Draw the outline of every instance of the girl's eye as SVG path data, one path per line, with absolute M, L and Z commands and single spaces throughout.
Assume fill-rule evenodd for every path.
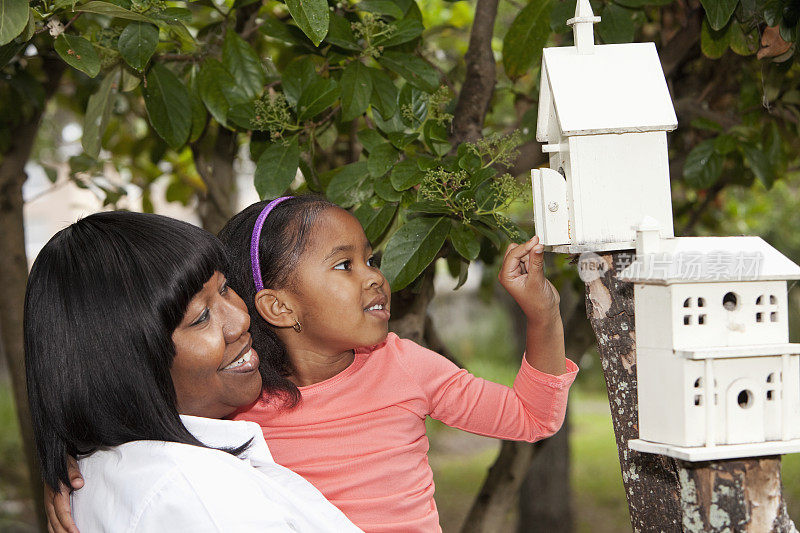
M 350 270 L 351 265 L 351 261 L 350 260 L 346 260 L 341 262 L 334 266 L 334 269 L 339 270 Z
M 375 256 L 371 256 L 367 261 L 367 265 L 371 267 L 376 268 L 380 267 L 380 260 L 376 257 Z
M 197 319 L 194 320 L 190 325 L 190 327 L 199 325 L 207 321 L 210 315 L 210 312 L 208 308 L 206 308 Z

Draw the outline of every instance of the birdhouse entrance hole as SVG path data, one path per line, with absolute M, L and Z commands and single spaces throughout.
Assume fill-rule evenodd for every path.
M 722 303 L 724 308 L 729 311 L 732 311 L 738 308 L 738 298 L 736 294 L 732 292 L 727 292 L 723 297 Z
M 743 409 L 749 409 L 752 405 L 753 395 L 751 391 L 747 390 L 743 390 L 738 394 L 737 399 L 738 405 Z

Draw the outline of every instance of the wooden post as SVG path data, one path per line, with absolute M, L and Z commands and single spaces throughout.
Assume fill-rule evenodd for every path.
M 688 463 L 665 456 L 635 452 L 627 447 L 628 440 L 638 438 L 638 418 L 635 331 L 633 285 L 617 279 L 616 270 L 621 252 L 598 254 L 607 267 L 602 275 L 586 283 L 586 303 L 587 315 L 597 338 L 597 343 L 608 392 L 623 481 L 634 531 L 641 532 L 659 531 L 716 532 L 730 531 L 757 532 L 797 532 L 796 527 L 788 515 L 782 495 L 780 476 L 780 456 L 695 463 Z

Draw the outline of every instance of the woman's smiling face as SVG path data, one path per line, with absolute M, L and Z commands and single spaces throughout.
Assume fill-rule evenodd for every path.
M 176 394 L 178 413 L 213 418 L 221 418 L 233 412 L 239 407 L 253 403 L 260 393 L 262 382 L 258 369 L 259 359 L 252 347 L 249 331 L 250 320 L 245 303 L 233 290 L 227 287 L 227 281 L 221 273 L 216 272 L 190 302 L 181 322 L 172 335 L 175 355 L 170 371 Z

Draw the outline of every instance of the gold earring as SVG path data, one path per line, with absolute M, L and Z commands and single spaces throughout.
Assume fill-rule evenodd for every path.
M 295 324 L 291 327 L 297 332 L 301 332 L 302 328 L 302 326 L 295 316 Z

